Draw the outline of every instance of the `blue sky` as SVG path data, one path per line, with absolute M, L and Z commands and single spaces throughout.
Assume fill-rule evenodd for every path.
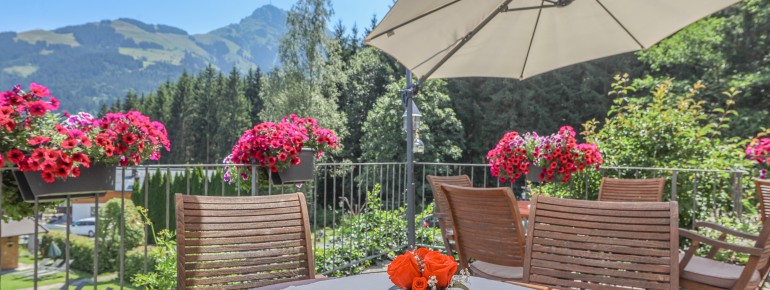
M 11 31 L 26 31 L 36 29 L 49 30 L 65 26 L 105 20 L 110 20 L 124 17 L 136 19 L 151 24 L 166 24 L 186 30 L 189 34 L 205 33 L 228 24 L 234 23 L 249 15 L 257 8 L 267 4 L 271 4 L 287 11 L 297 0 L 125 0 L 121 1 L 103 0 L 3 0 L 2 5 L 6 8 L 0 17 L 0 32 Z M 373 15 L 380 19 L 386 14 L 394 0 L 331 0 L 335 14 L 331 22 L 336 23 L 340 19 L 348 29 L 356 22 L 361 31 L 368 26 Z

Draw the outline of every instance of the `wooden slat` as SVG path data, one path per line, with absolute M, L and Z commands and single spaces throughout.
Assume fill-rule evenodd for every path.
M 189 254 L 216 253 L 222 252 L 245 251 L 261 250 L 275 248 L 296 247 L 300 247 L 304 245 L 304 241 L 300 240 L 287 240 L 289 241 L 271 242 L 266 242 L 242 244 L 230 245 L 220 245 L 212 246 L 194 247 L 190 246 L 186 247 L 186 253 Z
M 183 195 L 184 202 L 187 204 L 223 204 L 227 205 L 240 204 L 265 204 L 290 201 L 298 201 L 298 196 L 293 194 L 279 194 L 281 195 L 260 196 L 257 200 L 253 197 L 226 197 L 224 198 L 216 196 L 185 195 Z
M 201 204 L 189 204 L 185 203 L 185 209 L 200 210 L 258 210 L 276 208 L 295 208 L 299 206 L 299 202 L 293 201 L 288 202 L 281 202 L 265 204 Z
M 280 208 L 264 209 L 252 211 L 234 211 L 226 209 L 224 210 L 214 210 L 210 209 L 202 210 L 185 210 L 185 216 L 206 217 L 227 217 L 250 216 L 273 215 L 279 214 L 296 213 L 301 213 L 297 208 L 289 207 L 283 207 L 285 208 Z
M 188 223 L 188 232 L 194 232 L 196 228 L 203 226 L 208 227 L 213 227 L 213 230 L 200 230 L 204 232 L 222 232 L 222 230 L 218 230 L 217 226 L 225 226 L 229 227 L 234 226 L 239 226 L 239 229 L 248 230 L 257 230 L 288 227 L 299 227 L 303 226 L 303 221 L 300 219 L 293 219 L 289 220 L 273 220 L 275 221 L 266 220 L 254 222 L 255 221 L 241 223 L 233 222 L 212 221 L 204 223 L 196 223 L 194 222 Z
M 186 278 L 193 278 L 217 276 L 239 274 L 243 274 L 265 272 L 280 270 L 297 269 L 305 268 L 307 265 L 297 261 L 293 261 L 289 263 L 264 265 L 240 267 L 227 268 L 223 268 L 212 270 L 208 270 L 188 271 L 185 275 Z
M 249 216 L 227 217 L 203 217 L 185 216 L 185 222 L 188 223 L 249 223 L 269 221 L 301 220 L 301 213 L 297 212 L 292 214 L 283 214 L 269 215 Z
M 196 270 L 211 269 L 226 268 L 244 266 L 254 266 L 295 261 L 302 261 L 303 259 L 307 259 L 307 256 L 303 254 L 304 255 L 292 256 L 266 257 L 258 258 L 244 258 L 235 260 L 223 261 L 213 261 L 191 262 L 186 262 L 185 264 L 188 270 Z
M 599 216 L 607 216 L 611 217 L 615 216 L 630 217 L 640 217 L 644 218 L 655 217 L 659 217 L 670 218 L 668 209 L 644 211 L 611 210 L 605 209 L 599 209 L 583 208 L 564 206 L 549 204 L 539 204 L 540 208 L 548 211 L 552 211 L 570 213 L 587 214 Z
M 289 270 L 285 271 L 264 272 L 252 274 L 238 275 L 219 277 L 212 277 L 196 279 L 188 279 L 187 284 L 192 286 L 203 285 L 208 285 L 221 283 L 236 282 L 270 279 L 277 281 L 281 281 L 281 278 L 291 278 L 303 275 L 302 270 Z

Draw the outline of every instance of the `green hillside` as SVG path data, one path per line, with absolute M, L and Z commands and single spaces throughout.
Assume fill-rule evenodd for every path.
M 243 71 L 259 66 L 264 70 L 269 70 L 277 64 L 277 51 L 278 41 L 286 31 L 286 12 L 268 4 L 257 9 L 239 22 L 204 34 L 191 35 L 179 28 L 158 24 L 147 24 L 136 20 L 124 18 L 64 27 L 50 31 L 38 30 L 22 32 L 0 32 L 0 84 L 7 89 L 12 85 L 36 82 L 49 86 L 61 101 L 63 109 L 71 112 L 84 111 L 95 112 L 103 104 L 110 104 L 131 90 L 141 94 L 152 91 L 165 81 L 175 79 L 185 71 L 199 71 L 209 64 L 225 72 L 235 67 Z

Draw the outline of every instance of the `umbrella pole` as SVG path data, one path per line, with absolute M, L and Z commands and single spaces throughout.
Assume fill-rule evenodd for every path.
M 411 72 L 407 69 L 406 72 L 406 87 L 403 91 L 403 95 L 402 95 L 406 109 L 406 155 L 406 163 L 407 170 L 406 174 L 407 188 L 406 187 L 407 195 L 407 236 L 409 248 L 413 248 L 416 244 L 415 221 L 415 203 L 414 180 L 414 154 L 413 149 L 414 135 L 412 115 L 413 114 L 412 105 L 415 88 L 413 85 Z

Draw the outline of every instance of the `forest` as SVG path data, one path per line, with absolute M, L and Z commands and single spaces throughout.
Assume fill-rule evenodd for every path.
M 699 81 L 706 87 L 694 97 L 705 109 L 701 123 L 722 122 L 719 134 L 722 138 L 750 139 L 770 123 L 770 100 L 767 96 L 770 82 L 770 0 L 748 0 L 693 24 L 646 51 L 619 55 L 567 67 L 522 81 L 509 79 L 475 78 L 432 80 L 424 83 L 415 101 L 423 116 L 418 135 L 426 144 L 425 152 L 416 156 L 416 161 L 484 163 L 487 151 L 508 131 L 535 131 L 550 134 L 566 124 L 581 129 L 583 124 L 594 119 L 599 127 L 607 122 L 611 107 L 620 98 L 630 97 L 611 94 L 614 75 L 627 74 L 637 89 L 638 102 L 652 101 L 649 95 L 661 82 L 670 81 L 672 89 L 684 89 Z M 404 161 L 403 107 L 398 90 L 404 87 L 404 68 L 390 57 L 363 43 L 362 39 L 375 25 L 375 19 L 364 29 L 336 24 L 330 34 L 326 28 L 334 9 L 328 0 L 299 1 L 289 12 L 287 22 L 288 32 L 279 44 L 280 67 L 267 72 L 259 67 L 223 72 L 210 66 L 199 72 L 186 72 L 177 79 L 168 81 L 148 95 L 127 94 L 121 101 L 101 107 L 101 112 L 138 110 L 166 124 L 173 145 L 172 152 L 164 156 L 160 163 L 220 163 L 245 129 L 264 121 L 276 121 L 290 113 L 317 118 L 323 126 L 333 128 L 343 141 L 344 149 L 328 157 L 335 162 Z M 740 91 L 733 96 L 722 94 L 731 88 Z M 728 115 L 732 118 L 729 123 L 719 121 Z M 722 114 L 728 99 L 729 114 Z

